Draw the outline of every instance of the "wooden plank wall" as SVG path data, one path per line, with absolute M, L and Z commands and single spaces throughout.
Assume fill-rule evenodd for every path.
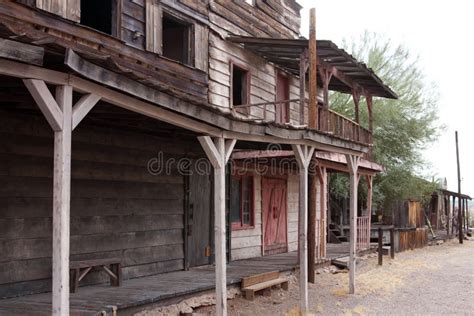
M 254 227 L 250 229 L 234 230 L 232 231 L 231 252 L 231 260 L 236 260 L 262 256 L 262 202 L 261 179 L 260 175 L 255 174 L 254 177 L 254 219 L 255 223 Z
M 191 152 L 194 145 L 190 146 L 174 143 L 142 134 L 120 132 L 118 129 L 91 127 L 84 123 L 73 132 L 72 159 L 71 237 L 71 259 L 88 259 L 104 257 L 120 257 L 123 261 L 124 279 L 183 269 L 183 211 L 184 179 L 174 168 L 170 175 L 155 176 L 148 173 L 146 166 L 149 159 L 157 156 L 159 150 L 166 151 L 165 157 L 181 157 L 185 151 Z M 0 254 L 0 298 L 10 296 L 51 290 L 51 236 L 53 148 L 52 133 L 44 118 L 1 113 L 0 122 Z M 104 274 L 91 273 L 82 284 L 88 284 L 109 281 Z
M 251 69 L 250 103 L 271 102 L 275 101 L 276 87 L 276 75 L 277 67 L 268 63 L 262 58 L 224 40 L 228 35 L 235 35 L 286 38 L 298 38 L 300 18 L 298 12 L 284 1 L 277 0 L 271 1 L 256 1 L 254 7 L 242 1 L 238 3 L 232 1 L 216 0 L 210 2 L 209 18 L 211 31 L 209 43 L 209 104 L 225 108 L 230 108 L 230 88 L 231 84 L 230 63 L 233 62 Z M 254 107 L 250 108 L 250 117 L 271 120 L 275 119 L 275 109 L 273 105 Z M 299 97 L 299 80 L 294 76 L 290 76 L 290 99 Z M 299 125 L 299 103 L 291 103 L 290 108 L 290 121 Z
M 287 201 L 288 199 L 288 214 L 287 218 L 288 222 L 288 251 L 296 251 L 298 248 L 298 224 L 299 202 L 299 176 L 294 173 L 288 176 L 288 186 L 287 190 L 288 194 Z

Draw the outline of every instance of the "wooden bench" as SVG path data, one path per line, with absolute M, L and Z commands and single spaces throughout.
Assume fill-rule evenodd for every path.
M 280 277 L 279 271 L 271 271 L 273 272 L 264 273 L 247 277 L 242 279 L 241 285 L 241 289 L 244 293 L 246 300 L 254 300 L 256 292 L 269 288 L 273 286 L 280 285 L 284 290 L 288 290 L 288 279 L 284 277 Z
M 121 260 L 118 258 L 107 258 L 105 259 L 97 259 L 77 261 L 70 261 L 70 292 L 75 293 L 79 286 L 79 282 L 94 268 L 102 268 L 110 277 L 110 282 L 112 286 L 121 286 L 122 282 Z

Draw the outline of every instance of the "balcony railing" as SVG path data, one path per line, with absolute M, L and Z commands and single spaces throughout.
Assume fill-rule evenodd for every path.
M 354 121 L 336 112 L 319 107 L 319 130 L 346 140 L 357 142 L 365 144 L 372 144 L 372 136 L 370 131 Z
M 361 217 L 357 217 L 357 244 L 356 246 L 358 251 L 361 250 L 369 249 L 370 247 L 370 234 L 371 230 L 370 225 L 371 225 L 369 216 L 363 216 Z
M 318 115 L 317 130 L 324 133 L 349 141 L 361 143 L 367 145 L 372 145 L 372 135 L 370 131 L 354 121 L 332 110 L 323 108 L 322 106 L 318 106 Z M 299 104 L 299 99 L 292 99 L 290 100 L 284 100 L 280 101 L 256 103 L 233 106 L 237 109 L 247 109 L 253 107 L 261 107 L 265 112 L 271 108 L 275 112 L 276 122 L 285 123 L 290 117 L 290 110 L 284 115 L 281 114 L 285 104 L 286 108 L 291 109 L 293 104 Z

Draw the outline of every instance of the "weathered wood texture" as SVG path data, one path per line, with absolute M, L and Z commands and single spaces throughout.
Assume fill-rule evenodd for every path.
M 149 307 L 151 303 L 169 305 L 167 299 L 187 297 L 185 295 L 198 295 L 206 293 L 214 288 L 215 275 L 213 265 L 203 268 L 167 273 L 124 281 L 122 287 L 96 286 L 89 286 L 78 289 L 78 293 L 71 296 L 71 315 L 100 315 L 103 310 L 107 315 L 120 314 L 129 315 L 142 310 Z M 241 283 L 242 278 L 261 273 L 273 271 L 292 271 L 297 263 L 297 254 L 293 252 L 260 258 L 236 261 L 229 264 L 227 285 Z M 46 293 L 26 296 L 4 300 L 0 300 L 0 315 L 51 315 L 51 295 Z
M 223 38 L 229 35 L 239 35 L 287 38 L 297 38 L 299 27 L 299 13 L 281 1 L 256 1 L 254 8 L 243 2 L 235 2 L 219 0 L 211 2 L 209 14 L 210 27 L 213 32 L 209 35 L 209 103 L 226 108 L 230 108 L 231 84 L 230 61 L 248 68 L 250 72 L 250 103 L 272 102 L 276 101 L 276 74 L 277 68 L 260 57 L 248 51 L 241 48 L 237 45 L 226 42 Z M 251 107 L 249 115 L 253 118 L 275 120 L 275 105 Z M 299 99 L 299 80 L 293 76 L 289 76 L 289 99 Z M 295 124 L 299 124 L 299 102 L 290 102 L 289 107 L 289 121 Z
M 262 206 L 261 191 L 261 176 L 257 174 L 254 174 L 254 181 L 253 186 L 254 190 L 253 194 L 254 200 L 254 227 L 248 229 L 236 230 L 232 230 L 231 234 L 232 238 L 231 247 L 231 261 L 262 256 L 262 211 L 261 204 Z
M 172 168 L 169 175 L 151 175 L 146 166 L 150 158 L 155 158 L 160 150 L 166 151 L 163 158 L 181 157 L 185 150 L 190 153 L 198 144 L 180 147 L 159 138 L 128 132 L 121 132 L 117 129 L 92 127 L 82 123 L 73 134 L 72 166 L 71 219 L 71 260 L 81 260 L 108 257 L 122 258 L 124 279 L 183 269 L 183 208 L 184 186 L 183 176 Z M 1 113 L 0 120 L 0 203 L 2 207 L 0 220 L 0 297 L 4 297 L 37 292 L 49 291 L 51 286 L 51 265 L 53 140 L 51 131 L 44 118 Z M 84 279 L 83 284 L 90 284 L 107 281 L 107 276 L 91 273 Z

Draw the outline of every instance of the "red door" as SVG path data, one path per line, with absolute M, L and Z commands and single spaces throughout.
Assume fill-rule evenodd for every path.
M 276 101 L 289 100 L 289 82 L 288 77 L 278 72 L 277 76 Z M 278 123 L 285 123 L 289 122 L 289 103 L 279 103 L 275 105 L 276 114 L 275 112 L 276 117 L 275 121 Z
M 282 179 L 264 178 L 262 180 L 263 202 L 263 218 L 264 240 L 264 254 L 271 254 L 287 252 L 287 195 L 286 180 Z

